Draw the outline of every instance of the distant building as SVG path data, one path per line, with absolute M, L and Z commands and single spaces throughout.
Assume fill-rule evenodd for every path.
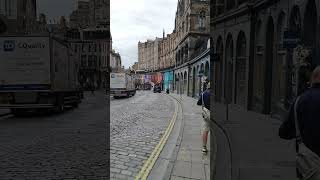
M 90 9 L 89 2 L 85 1 L 78 1 L 78 5 L 76 10 L 72 12 L 70 16 L 69 15 L 70 23 L 70 27 L 73 28 L 84 28 L 89 27 L 90 21 L 89 12 L 90 14 Z
M 37 4 L 36 0 L 0 0 L 0 34 L 9 34 L 18 33 L 29 34 L 34 32 L 38 30 L 37 23 Z
M 93 83 L 98 86 L 98 88 L 107 86 L 109 78 L 108 74 L 110 71 L 110 62 L 111 40 L 111 35 L 109 29 L 103 28 L 89 28 L 81 30 L 74 29 L 68 31 L 67 36 L 68 40 L 72 45 L 74 54 L 80 62 L 80 66 L 79 81 L 82 86 L 86 87 Z
M 186 94 L 186 95 L 198 97 L 201 90 L 202 80 L 201 76 L 205 76 L 210 77 L 209 72 L 210 63 L 210 59 L 208 55 L 209 49 L 207 49 L 207 46 L 210 35 L 210 4 L 209 0 L 203 0 L 199 1 L 191 0 L 179 0 L 177 6 L 175 21 L 175 42 L 175 54 L 176 66 L 174 69 L 174 78 L 175 90 L 178 92 Z
M 120 54 L 115 52 L 115 50 L 112 50 L 111 54 L 110 52 L 110 67 L 112 72 L 116 72 L 121 70 L 122 69 L 122 65 L 121 58 Z
M 148 40 L 145 42 L 139 42 L 138 45 L 138 69 L 140 70 L 155 71 L 158 69 L 159 65 L 159 48 L 162 38 L 157 38 L 154 40 Z
M 134 62 L 134 63 L 131 68 L 133 71 L 137 71 L 138 69 L 138 62 Z
M 163 38 L 161 42 L 160 41 L 159 52 L 159 65 L 158 69 L 161 70 L 167 69 L 170 68 L 175 67 L 175 50 L 176 46 L 175 41 L 176 35 L 175 31 L 170 34 L 166 35 L 168 36 L 166 38 L 164 34 L 163 37 Z
M 110 26 L 110 0 L 90 0 L 89 3 L 90 12 L 89 14 L 90 22 L 90 26 L 95 26 L 104 27 L 106 28 Z

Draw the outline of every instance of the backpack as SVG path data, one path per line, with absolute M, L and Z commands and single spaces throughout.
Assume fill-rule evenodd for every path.
M 295 121 L 296 137 L 296 141 L 298 148 L 296 156 L 296 166 L 298 171 L 300 175 L 300 180 L 320 180 L 320 157 L 312 151 L 303 143 L 299 127 L 297 116 L 297 104 L 300 98 L 300 96 L 299 96 L 296 101 L 294 105 L 294 117 Z
M 202 115 L 205 121 L 209 122 L 210 120 L 210 110 L 205 107 L 204 103 L 203 94 L 205 93 L 202 93 L 201 97 L 202 95 Z

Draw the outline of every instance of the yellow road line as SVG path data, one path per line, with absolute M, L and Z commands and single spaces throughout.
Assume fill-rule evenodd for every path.
M 177 117 L 178 111 L 178 106 L 176 101 L 175 104 L 175 111 L 173 116 L 170 122 L 168 127 L 165 132 L 160 141 L 155 148 L 148 159 L 144 164 L 142 167 L 142 168 L 135 178 L 135 180 L 146 180 L 152 169 L 161 152 L 164 147 L 173 128 Z

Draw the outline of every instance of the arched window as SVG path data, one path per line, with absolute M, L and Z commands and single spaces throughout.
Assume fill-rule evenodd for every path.
M 184 92 L 184 77 L 182 72 L 180 73 L 180 77 L 181 81 L 180 79 L 181 94 L 185 93 Z
M 189 59 L 189 48 L 187 43 L 186 45 L 186 56 L 187 62 Z
M 190 66 L 188 69 L 188 96 L 191 96 L 192 94 L 192 69 Z
M 274 78 L 273 79 L 273 75 L 274 49 L 274 22 L 272 17 L 270 16 L 268 19 L 267 27 L 266 32 L 266 43 L 265 47 L 266 51 L 265 60 L 265 69 L 264 88 L 264 111 L 262 111 L 266 114 L 269 114 L 271 111 L 271 104 L 273 83 L 272 82 Z
M 209 80 L 210 78 L 209 72 L 210 73 L 209 63 L 208 60 L 205 64 L 205 69 L 204 74 Z
M 273 82 L 274 80 L 273 87 L 272 112 L 279 115 L 285 112 L 282 111 L 287 108 L 285 107 L 286 93 L 286 86 L 287 88 L 286 75 L 287 71 L 286 64 L 286 52 L 283 48 L 283 36 L 285 28 L 286 22 L 286 16 L 284 12 L 281 12 L 278 17 L 276 39 L 277 43 L 276 50 L 277 52 L 276 57 L 276 61 L 274 61 L 274 75 Z
M 222 75 L 223 69 L 222 71 L 223 65 L 222 61 L 224 58 L 224 53 L 223 46 L 222 37 L 220 36 L 217 41 L 216 46 L 216 52 L 218 56 L 219 60 L 214 62 L 214 73 L 215 71 L 214 79 L 215 83 L 213 83 L 214 87 L 215 101 L 220 102 L 221 102 L 222 90 Z
M 227 37 L 226 45 L 225 58 L 225 79 L 224 84 L 225 82 L 225 89 L 224 87 L 225 92 L 224 96 L 227 102 L 230 103 L 232 102 L 233 84 L 234 83 L 233 78 L 233 67 L 234 55 L 233 50 L 234 52 L 233 43 L 233 39 L 231 34 L 230 33 Z
M 251 105 L 250 109 L 261 113 L 263 108 L 264 78 L 264 63 L 263 55 L 265 54 L 263 50 L 264 45 L 263 44 L 263 37 L 266 35 L 263 35 L 262 30 L 262 22 L 263 21 L 259 20 L 256 25 L 255 40 L 255 46 L 256 44 L 255 51 L 254 65 L 253 72 L 253 92 L 251 101 L 250 105 Z
M 182 32 L 184 35 L 185 31 L 185 22 L 182 22 Z
M 244 32 L 241 31 L 238 36 L 237 41 L 237 46 L 236 53 L 237 51 L 236 64 L 236 74 L 235 97 L 234 99 L 236 104 L 246 107 L 246 97 L 247 99 L 246 93 L 246 89 L 247 85 L 246 76 L 247 62 L 246 64 L 247 59 L 246 46 L 246 38 Z
M 223 13 L 224 11 L 224 5 L 225 7 L 224 2 L 226 0 L 217 0 L 216 5 L 216 14 L 219 15 Z
M 201 11 L 199 15 L 199 27 L 201 28 L 205 28 L 206 24 L 206 12 L 205 11 Z

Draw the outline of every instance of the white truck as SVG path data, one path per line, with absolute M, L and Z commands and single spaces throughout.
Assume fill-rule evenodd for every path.
M 78 64 L 76 60 L 72 55 L 69 43 L 55 37 L 49 35 L 39 36 L 31 36 L 0 36 L 0 108 L 7 109 L 11 109 L 11 112 L 15 115 L 31 110 L 46 109 L 54 109 L 62 113 L 66 105 L 77 107 L 81 100 L 83 95 L 78 82 Z
M 136 92 L 136 91 L 133 78 L 130 74 L 126 73 L 110 73 L 110 96 L 111 94 L 114 98 L 123 97 L 127 97 L 134 96 Z

